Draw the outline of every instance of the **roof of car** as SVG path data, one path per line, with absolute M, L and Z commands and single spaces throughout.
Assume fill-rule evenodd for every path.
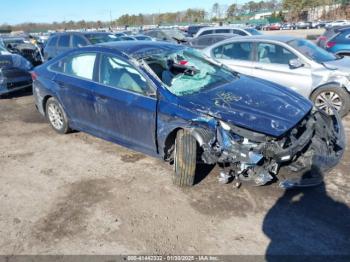
M 101 47 L 113 49 L 133 57 L 143 57 L 148 55 L 146 54 L 176 51 L 187 47 L 181 45 L 164 42 L 139 41 L 120 41 L 118 42 L 109 42 L 96 45 L 93 47 Z
M 249 40 L 268 40 L 282 42 L 288 42 L 293 40 L 298 39 L 298 37 L 285 35 L 256 35 L 252 36 L 242 36 L 236 37 L 233 39 L 238 40 L 244 39 Z
M 51 36 L 55 36 L 71 34 L 78 34 L 82 35 L 91 34 L 114 34 L 109 32 L 93 31 L 69 31 L 67 32 L 58 32 L 51 34 Z

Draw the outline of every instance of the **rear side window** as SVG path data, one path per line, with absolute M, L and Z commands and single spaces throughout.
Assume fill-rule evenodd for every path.
M 95 62 L 96 60 L 96 54 L 94 53 L 85 53 L 87 54 L 83 54 L 75 55 L 64 58 L 51 66 L 50 69 L 53 71 L 66 74 L 71 76 L 75 76 L 81 78 L 83 78 L 89 80 L 93 80 Z
M 215 58 L 222 59 L 229 59 L 244 60 L 248 61 L 251 60 L 252 54 L 252 43 L 246 42 L 239 42 L 235 43 L 231 43 L 220 46 L 215 48 L 213 51 Z
M 58 37 L 53 37 L 48 41 L 47 46 L 52 47 L 57 45 Z
M 75 35 L 73 35 L 72 38 L 72 46 L 75 48 L 79 47 L 83 47 L 87 45 L 87 43 L 83 37 Z
M 70 37 L 69 35 L 64 35 L 59 38 L 59 42 L 58 43 L 59 47 L 69 47 Z
M 215 33 L 214 32 L 214 30 L 207 30 L 203 32 L 199 35 L 203 36 L 201 35 L 207 35 Z
M 230 29 L 218 29 L 217 28 L 216 33 L 231 33 Z
M 248 34 L 243 31 L 235 29 L 233 29 L 233 33 L 238 35 L 245 36 Z

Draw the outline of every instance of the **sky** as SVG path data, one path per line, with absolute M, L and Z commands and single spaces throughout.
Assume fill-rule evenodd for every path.
M 0 0 L 0 24 L 6 23 L 11 25 L 26 22 L 51 22 L 56 21 L 58 22 L 71 20 L 76 21 L 80 20 L 103 21 L 110 21 L 110 11 L 114 20 L 124 14 L 153 13 L 179 11 L 185 10 L 188 8 L 201 8 L 210 11 L 212 6 L 215 2 L 225 5 L 236 3 L 240 4 L 248 0 L 158 0 L 58 0 L 54 1 L 44 0 Z

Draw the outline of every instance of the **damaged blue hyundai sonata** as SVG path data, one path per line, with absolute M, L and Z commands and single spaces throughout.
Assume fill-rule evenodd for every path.
M 345 148 L 345 136 L 342 123 L 337 113 L 332 116 L 328 116 L 313 106 L 311 102 L 294 92 L 271 82 L 239 74 L 206 57 L 199 52 L 187 47 L 163 42 L 145 42 L 135 41 L 109 43 L 92 46 L 70 51 L 36 68 L 33 73 L 33 90 L 38 110 L 58 133 L 67 133 L 71 130 L 79 130 L 138 151 L 161 158 L 174 164 L 173 182 L 180 186 L 192 186 L 195 182 L 196 170 L 200 164 L 218 165 L 223 169 L 218 180 L 225 183 L 235 180 L 240 181 L 251 181 L 260 186 L 276 181 L 284 188 L 313 185 L 320 183 L 320 179 L 306 179 L 305 174 L 312 174 L 314 169 L 326 172 L 339 163 Z M 280 175 L 281 168 L 286 168 L 291 176 Z

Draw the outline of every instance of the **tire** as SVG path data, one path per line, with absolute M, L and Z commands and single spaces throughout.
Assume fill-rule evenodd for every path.
M 46 117 L 51 126 L 57 133 L 62 134 L 66 134 L 70 132 L 70 130 L 67 116 L 63 109 L 61 105 L 55 98 L 51 97 L 52 98 L 49 98 L 46 104 Z
M 327 86 L 321 87 L 315 90 L 311 96 L 311 100 L 314 102 L 315 106 L 319 107 L 324 110 L 327 114 L 332 115 L 332 113 L 329 107 L 322 108 L 322 101 L 324 98 L 328 98 L 333 97 L 333 101 L 337 103 L 335 108 L 338 110 L 340 116 L 343 117 L 349 112 L 350 108 L 350 96 L 348 92 L 343 88 L 338 86 L 334 86 L 330 85 L 331 86 Z
M 178 186 L 183 187 L 188 187 L 193 186 L 195 182 L 195 178 L 197 155 L 197 143 L 195 139 L 188 131 L 184 130 L 180 130 L 177 134 L 175 144 L 174 160 L 174 164 L 173 183 Z

